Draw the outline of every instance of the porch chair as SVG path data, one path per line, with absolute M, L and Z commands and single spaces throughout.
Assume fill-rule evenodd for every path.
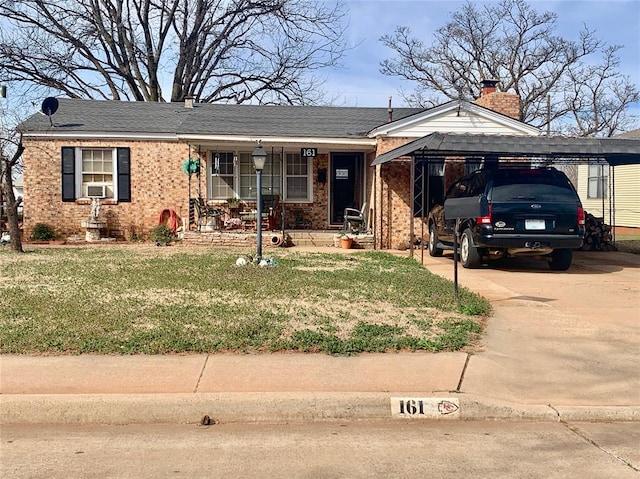
M 261 215 L 263 223 L 266 223 L 266 229 L 271 230 L 275 229 L 278 215 L 279 211 L 278 207 L 279 203 L 279 195 L 275 194 L 276 195 L 263 195 L 262 198 L 262 215 Z
M 357 234 L 366 232 L 368 228 L 367 223 L 367 202 L 364 202 L 360 210 L 353 208 L 345 208 L 344 213 L 344 217 L 343 230 L 350 233 Z
M 262 195 L 262 211 L 259 216 L 262 223 L 262 228 L 265 230 L 272 230 L 276 227 L 278 212 L 279 195 Z M 255 210 L 244 212 L 240 212 L 240 215 L 244 229 L 250 228 L 252 229 L 257 226 L 258 216 L 257 210 Z
M 201 231 L 204 219 L 204 225 L 208 224 L 210 218 L 214 219 L 214 229 L 219 227 L 220 217 L 222 213 L 221 209 L 207 205 L 203 198 L 198 198 L 194 203 L 198 217 L 197 222 L 197 231 Z

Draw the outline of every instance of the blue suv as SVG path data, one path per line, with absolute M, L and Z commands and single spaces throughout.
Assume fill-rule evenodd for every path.
M 573 250 L 582 246 L 585 229 L 585 213 L 574 187 L 565 174 L 553 168 L 528 169 L 520 168 L 505 168 L 479 170 L 458 180 L 448 190 L 444 198 L 471 198 L 485 195 L 489 214 L 481 217 L 461 218 L 458 225 L 460 261 L 465 268 L 476 268 L 484 261 L 506 257 L 529 255 L 548 255 L 550 268 L 557 271 L 567 270 L 572 262 Z M 441 256 L 444 249 L 453 249 L 456 221 L 445 217 L 444 205 L 437 205 L 429 212 L 429 252 L 431 256 Z

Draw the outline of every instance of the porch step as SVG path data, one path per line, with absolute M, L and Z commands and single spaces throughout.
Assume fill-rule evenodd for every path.
M 289 238 L 289 242 L 294 246 L 339 246 L 336 239 L 339 230 L 291 230 L 293 231 L 285 231 Z M 354 236 L 353 248 L 360 249 L 374 249 L 373 234 L 361 234 Z
M 334 246 L 334 238 L 338 231 L 322 230 L 323 231 L 313 230 L 289 230 L 285 232 L 288 236 L 291 244 L 295 246 Z

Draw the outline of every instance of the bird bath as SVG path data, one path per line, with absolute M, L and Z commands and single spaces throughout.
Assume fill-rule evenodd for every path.
M 86 229 L 85 241 L 89 242 L 100 241 L 101 237 L 101 230 L 106 227 L 106 222 L 99 220 L 100 206 L 100 201 L 97 197 L 92 199 L 91 211 L 89 220 L 85 220 L 81 222 L 81 226 Z

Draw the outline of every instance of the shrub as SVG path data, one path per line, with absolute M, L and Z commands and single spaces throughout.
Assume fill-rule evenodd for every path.
M 165 225 L 158 225 L 151 230 L 150 234 L 150 238 L 156 245 L 163 244 L 168 244 L 173 239 L 173 235 L 170 229 Z
M 53 230 L 49 225 L 42 223 L 37 223 L 34 227 L 33 233 L 31 239 L 35 241 L 49 241 L 55 239 L 55 234 Z

